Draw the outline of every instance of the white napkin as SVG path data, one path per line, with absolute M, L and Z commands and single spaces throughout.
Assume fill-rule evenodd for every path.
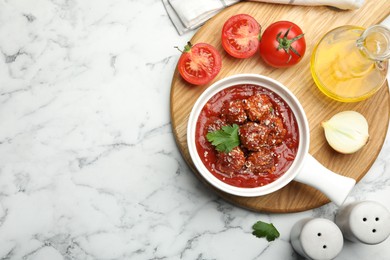
M 180 35 L 181 35 L 190 30 L 197 28 L 217 13 L 226 7 L 235 4 L 241 0 L 162 0 L 162 1 L 171 20 Z M 355 9 L 360 8 L 363 4 L 365 0 L 250 0 L 253 1 L 283 4 L 320 6 L 330 6 L 345 10 L 350 9 Z
M 173 24 L 180 35 L 181 35 L 188 31 L 195 29 L 201 25 L 220 11 L 226 7 L 239 2 L 239 0 L 174 0 L 162 0 L 166 10 Z

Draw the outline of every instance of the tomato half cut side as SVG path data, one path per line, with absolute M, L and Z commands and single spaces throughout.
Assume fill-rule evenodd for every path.
M 250 57 L 254 55 L 258 49 L 259 43 L 259 38 L 261 27 L 257 21 L 251 16 L 246 14 L 239 14 L 231 17 L 226 21 L 223 27 L 222 32 L 222 45 L 226 52 L 232 56 L 238 58 L 246 58 Z
M 178 63 L 178 69 L 183 79 L 192 84 L 197 85 L 201 85 L 206 84 L 215 78 L 221 69 L 222 65 L 222 59 L 220 54 L 216 48 L 209 44 L 205 43 L 198 43 L 193 45 L 189 42 L 185 47 L 184 51 L 183 51 Z

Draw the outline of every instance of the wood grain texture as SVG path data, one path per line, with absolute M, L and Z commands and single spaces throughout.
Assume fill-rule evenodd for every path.
M 256 211 L 281 213 L 303 211 L 321 206 L 329 202 L 325 195 L 311 187 L 294 181 L 282 189 L 269 195 L 259 197 L 249 198 L 230 195 L 215 189 L 205 181 L 195 169 L 188 152 L 186 140 L 186 129 L 189 115 L 193 105 L 201 93 L 214 82 L 227 76 L 242 73 L 256 73 L 276 79 L 289 88 L 299 99 L 308 117 L 310 130 L 310 153 L 319 161 L 331 170 L 340 174 L 351 177 L 359 181 L 366 173 L 372 165 L 381 149 L 388 129 L 390 105 L 387 82 L 375 95 L 368 100 L 356 103 L 343 103 L 331 100 L 321 93 L 315 85 L 310 73 L 310 56 L 314 46 L 326 32 L 336 27 L 349 24 L 365 27 L 379 23 L 389 15 L 390 1 L 386 0 L 366 0 L 364 6 L 357 10 L 349 11 L 342 11 L 326 7 L 313 7 L 295 6 L 249 2 L 243 2 L 227 8 L 207 22 L 191 39 L 191 43 L 205 42 L 213 45 L 219 50 L 223 58 L 222 70 L 212 82 L 204 86 L 193 86 L 183 81 L 176 69 L 174 74 L 171 87 L 171 99 L 170 104 L 172 127 L 177 144 L 184 158 L 197 176 L 220 196 L 233 204 Z M 307 48 L 305 56 L 298 65 L 285 69 L 274 69 L 266 66 L 258 55 L 241 60 L 228 56 L 222 48 L 220 38 L 223 24 L 231 16 L 240 13 L 246 13 L 252 15 L 261 25 L 263 29 L 273 22 L 280 20 L 287 20 L 292 21 L 299 25 L 305 33 Z M 345 110 L 354 110 L 363 114 L 369 122 L 370 141 L 363 149 L 353 155 L 342 155 L 332 150 L 326 142 L 320 123 L 336 113 Z

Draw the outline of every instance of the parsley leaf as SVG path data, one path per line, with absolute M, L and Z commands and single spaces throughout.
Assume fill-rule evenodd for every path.
M 269 224 L 261 221 L 257 221 L 252 227 L 253 230 L 252 234 L 259 238 L 265 237 L 266 238 L 268 242 L 273 241 L 280 236 L 280 234 L 277 229 L 276 229 L 272 223 Z
M 232 149 L 240 144 L 238 132 L 239 128 L 237 124 L 233 124 L 232 126 L 224 126 L 219 130 L 212 132 L 208 133 L 206 136 L 207 140 L 213 145 L 215 146 L 217 151 L 224 152 L 230 152 Z

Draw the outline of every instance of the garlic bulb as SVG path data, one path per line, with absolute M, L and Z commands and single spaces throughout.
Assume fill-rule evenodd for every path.
M 327 141 L 332 148 L 341 153 L 348 154 L 354 153 L 360 149 L 368 142 L 369 136 L 368 129 L 368 125 L 367 121 L 364 116 L 359 113 L 355 111 L 344 111 L 334 115 L 332 118 L 327 121 L 321 122 L 325 132 L 325 136 Z

